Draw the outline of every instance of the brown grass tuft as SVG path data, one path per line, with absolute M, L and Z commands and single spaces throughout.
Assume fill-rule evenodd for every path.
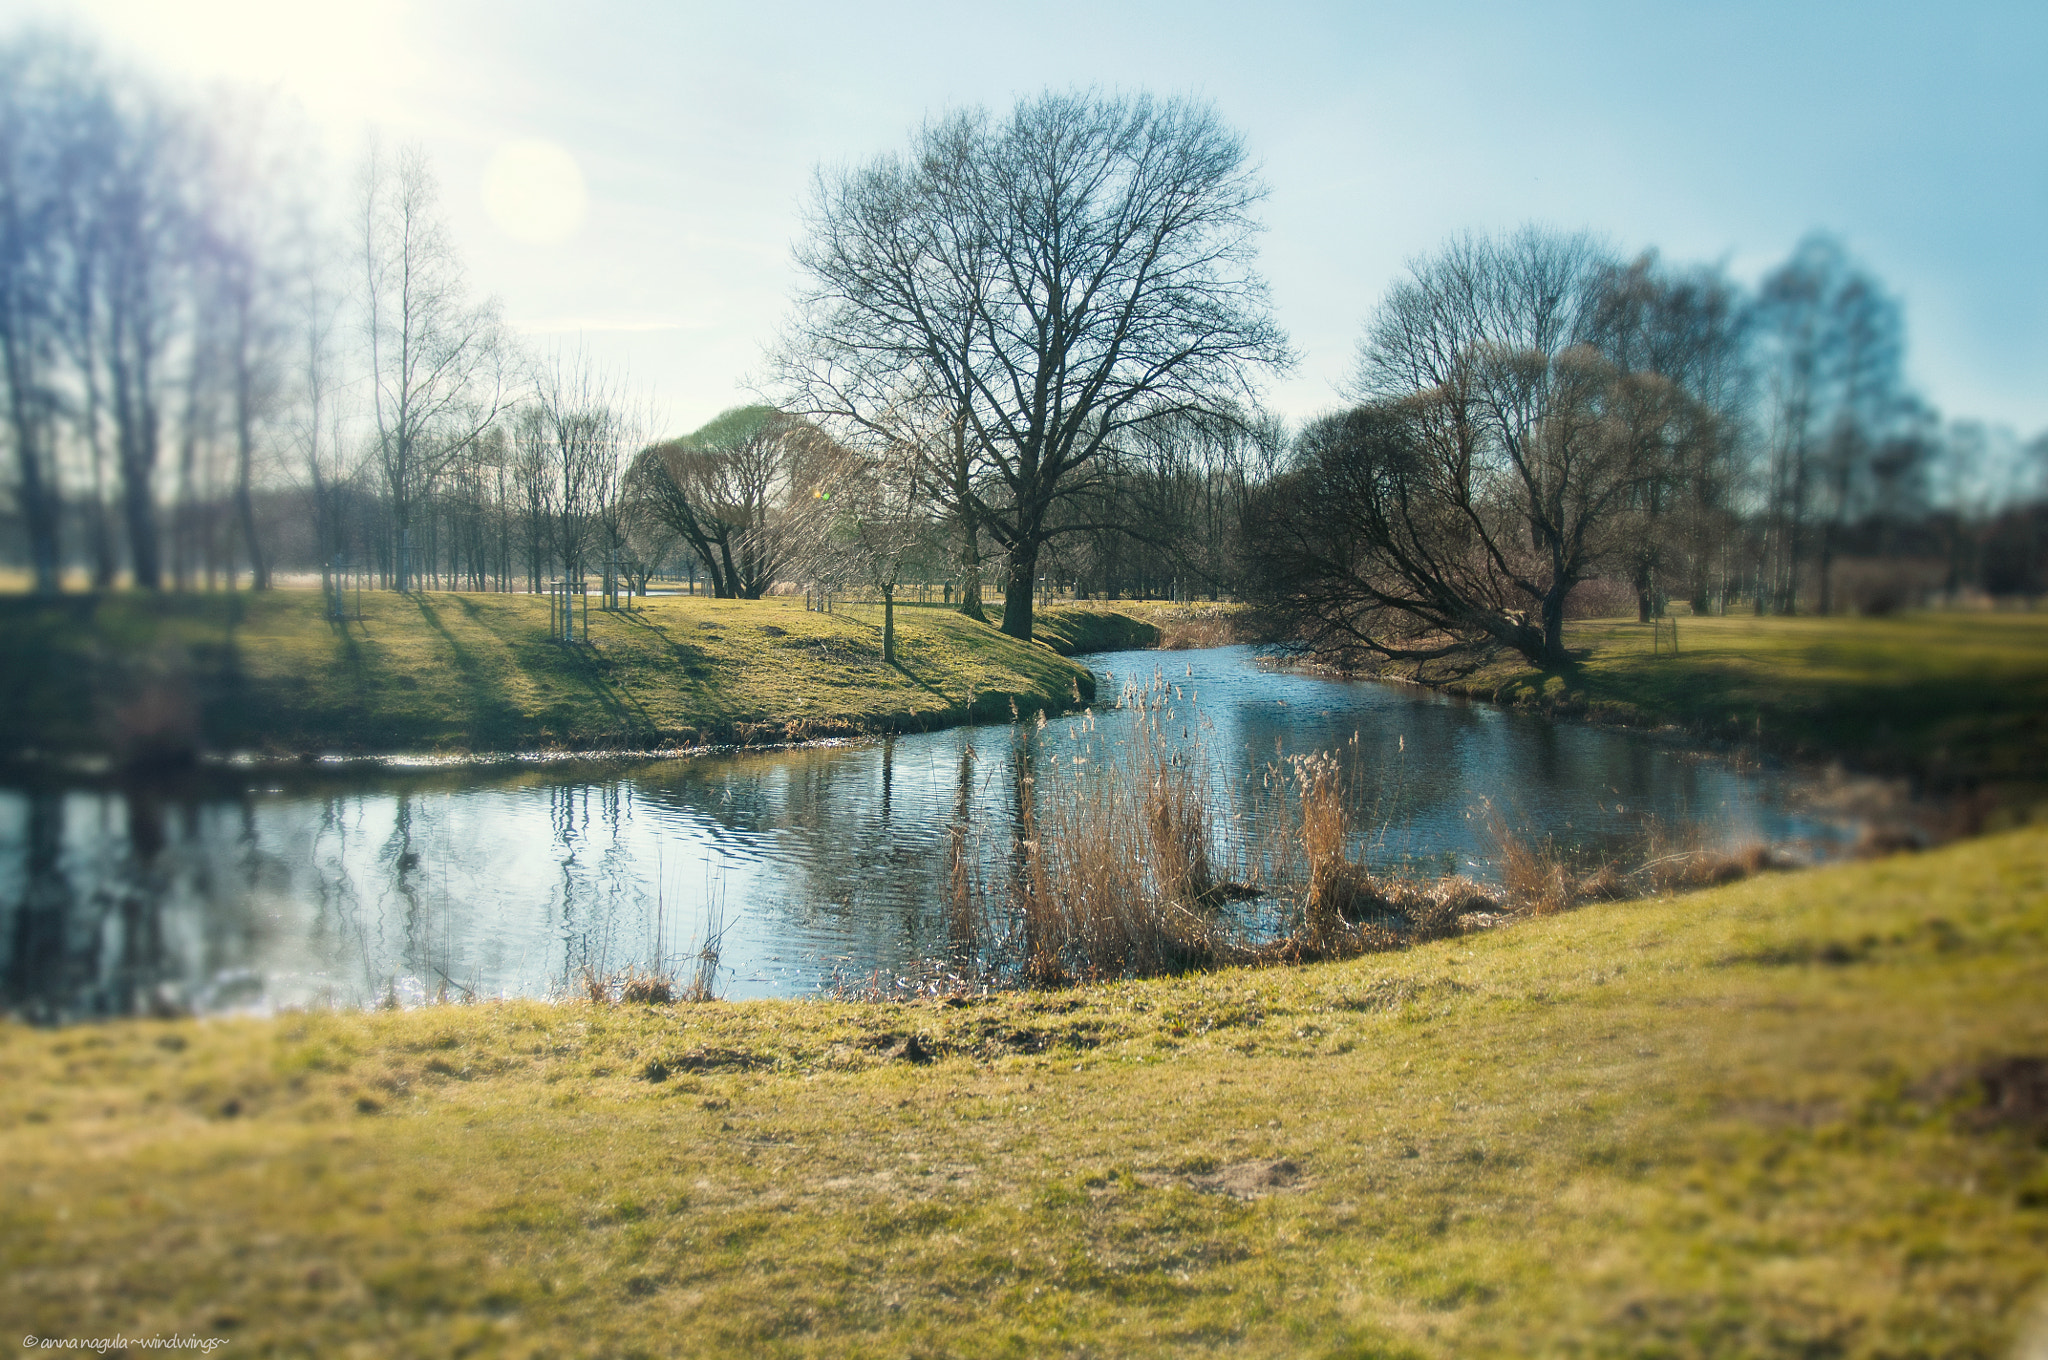
M 619 999 L 622 1003 L 662 1005 L 672 1004 L 678 997 L 674 979 L 666 973 L 650 970 L 644 972 L 630 967 L 618 980 Z

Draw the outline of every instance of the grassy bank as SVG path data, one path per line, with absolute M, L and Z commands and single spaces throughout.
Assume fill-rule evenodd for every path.
M 0 717 L 0 751 L 104 752 L 137 758 L 195 748 L 265 752 L 621 748 L 794 739 L 864 731 L 914 729 L 1073 705 L 1090 697 L 1093 681 L 1085 668 L 941 609 L 900 609 L 897 668 L 881 661 L 879 610 L 812 614 L 794 600 L 732 601 L 658 596 L 620 614 L 590 611 L 588 644 L 560 646 L 547 640 L 547 599 L 520 595 L 364 592 L 360 620 L 329 624 L 316 593 L 280 590 L 261 594 L 75 596 L 49 604 L 23 597 L 0 599 L 0 687 L 10 698 Z
M 1672 654 L 1670 620 L 1656 642 L 1650 624 L 1596 619 L 1568 625 L 1567 644 L 1579 655 L 1575 665 L 1550 674 L 1505 657 L 1469 674 L 1425 670 L 1423 678 L 1454 692 L 1612 722 L 1682 726 L 1700 735 L 1754 743 L 1790 755 L 1842 759 L 1869 772 L 1911 775 L 1937 788 L 1990 784 L 2041 785 L 2048 766 L 2048 613 L 1926 613 L 1883 619 L 1711 617 L 1677 619 L 1678 652 Z
M 1267 619 L 1245 606 L 1234 603 L 1149 601 L 1094 601 L 1059 605 L 1037 613 L 1034 631 L 1062 654 L 1098 651 L 1153 648 L 1173 650 L 1278 641 Z
M 233 1354 L 1270 1355 L 2005 1356 L 2048 1278 L 2048 1123 L 2015 1058 L 2048 1050 L 2048 834 L 2030 830 L 1921 856 L 1747 882 L 1692 896 L 1604 906 L 1348 963 L 925 1004 L 491 1005 L 378 1014 L 107 1024 L 52 1033 L 0 1026 L 0 1308 L 18 1335 L 194 1334 L 233 1337 Z

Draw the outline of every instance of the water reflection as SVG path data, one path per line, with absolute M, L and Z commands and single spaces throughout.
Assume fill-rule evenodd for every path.
M 803 993 L 830 978 L 885 975 L 958 950 L 957 919 L 945 906 L 963 877 L 1000 885 L 1041 801 L 1074 769 L 1100 770 L 1132 732 L 1129 713 L 1108 712 L 1048 722 L 890 738 L 867 745 L 638 764 L 390 771 L 372 775 L 215 773 L 184 784 L 118 789 L 0 788 L 0 1002 L 40 1021 L 175 1008 L 412 1002 L 435 996 L 569 993 L 585 972 L 651 965 L 680 973 L 719 918 L 727 923 L 720 988 L 733 996 Z M 1401 689 L 1259 670 L 1242 648 L 1188 654 L 1126 653 L 1096 659 L 1104 696 L 1167 665 L 1180 694 L 1169 731 L 1207 748 L 1216 808 L 1238 807 L 1269 765 L 1293 754 L 1337 749 L 1356 770 L 1365 851 L 1377 860 L 1491 875 L 1486 807 L 1525 831 L 1599 849 L 1637 838 L 1649 822 L 1714 840 L 1797 840 L 1842 834 L 1796 806 L 1797 785 L 1685 755 L 1641 735 L 1570 727 Z

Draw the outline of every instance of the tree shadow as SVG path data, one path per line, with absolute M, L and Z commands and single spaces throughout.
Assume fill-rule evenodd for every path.
M 613 724 L 613 732 L 586 734 L 597 740 L 628 740 L 645 743 L 659 735 L 660 727 L 639 700 L 606 678 L 599 657 L 583 644 L 557 644 L 551 640 L 541 644 L 554 659 L 544 667 L 527 664 L 524 669 L 579 683 Z M 534 645 L 533 637 L 522 633 L 516 640 L 495 626 L 475 600 L 458 595 L 455 600 L 472 622 L 494 636 L 515 656 Z M 521 737 L 530 740 L 542 736 L 536 719 L 519 714 Z
M 438 609 L 423 593 L 410 596 L 425 623 L 439 634 L 449 651 L 460 685 L 467 699 L 466 736 L 470 745 L 511 745 L 533 736 L 529 719 L 507 698 L 502 685 L 494 681 L 472 648 L 465 645 L 442 620 Z
M 705 718 L 718 721 L 728 720 L 734 708 L 728 689 L 718 681 L 718 666 L 705 652 L 673 637 L 665 627 L 636 611 L 624 611 L 611 616 L 618 622 L 647 633 L 680 664 L 695 688 L 695 701 L 702 703 Z

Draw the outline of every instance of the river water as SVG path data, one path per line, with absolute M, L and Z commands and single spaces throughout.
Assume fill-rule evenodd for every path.
M 1132 681 L 1169 696 L 1161 729 L 1205 760 L 1218 812 L 1241 807 L 1270 764 L 1301 753 L 1338 750 L 1354 773 L 1358 850 L 1377 863 L 1492 878 L 1496 843 L 1488 819 L 1591 853 L 1625 853 L 1649 832 L 1706 845 L 1763 841 L 1824 854 L 1850 831 L 1822 814 L 1795 775 L 1741 770 L 1642 734 L 1570 725 L 1400 687 L 1264 668 L 1247 648 L 1093 656 L 1103 708 L 1046 722 L 972 727 L 835 746 L 657 760 L 535 760 L 488 764 L 206 769 L 171 783 L 0 786 L 0 1008 L 45 1023 L 116 1014 L 415 1002 L 439 996 L 563 995 L 586 973 L 652 966 L 683 975 L 708 936 L 721 942 L 715 987 L 728 997 L 803 995 L 834 984 L 896 985 L 946 969 L 945 896 L 955 824 L 993 884 L 1015 842 L 1021 797 L 1058 797 L 1058 772 L 1114 763 L 1138 718 L 1112 701 Z

